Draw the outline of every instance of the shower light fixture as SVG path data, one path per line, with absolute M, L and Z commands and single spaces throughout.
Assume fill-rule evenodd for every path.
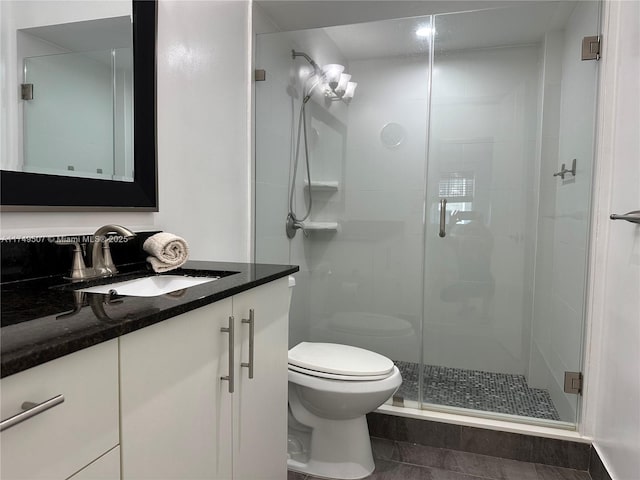
M 350 79 L 351 79 L 351 75 L 350 74 L 342 73 L 339 80 L 338 84 L 336 88 L 336 93 L 344 95 L 345 92 Z
M 321 67 L 306 53 L 292 50 L 292 59 L 301 56 L 307 60 L 313 68 L 313 73 L 309 72 L 309 76 L 307 81 L 316 74 L 317 79 L 311 88 L 307 89 L 308 93 L 305 96 L 305 103 L 311 96 L 311 90 L 320 84 L 324 90 L 325 98 L 331 101 L 345 100 L 348 104 L 353 97 L 353 93 L 357 84 L 354 82 L 350 82 L 351 75 L 344 73 L 344 66 L 337 64 L 328 64 Z
M 349 103 L 352 99 L 354 95 L 355 90 L 357 86 L 357 82 L 348 82 L 346 89 L 343 95 L 342 94 L 342 99 Z
M 338 101 L 342 100 L 346 103 L 350 103 L 353 98 L 354 93 L 357 83 L 349 81 L 351 75 L 342 73 L 339 82 L 334 89 L 329 83 L 325 90 L 325 98 L 331 101 Z
M 414 33 L 419 37 L 430 37 L 433 35 L 435 36 L 436 32 L 434 27 L 428 25 L 426 26 L 421 27 Z
M 339 83 L 340 77 L 344 70 L 344 66 L 337 64 L 327 64 L 322 67 L 322 72 L 324 75 L 326 81 L 331 89 L 335 90 Z

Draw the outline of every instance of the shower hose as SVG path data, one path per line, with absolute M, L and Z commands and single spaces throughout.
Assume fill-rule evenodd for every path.
M 312 91 L 319 84 L 319 79 L 315 82 L 304 96 L 301 104 L 297 132 L 296 146 L 294 157 L 294 165 L 291 182 L 289 200 L 289 204 L 288 221 L 293 223 L 294 228 L 302 228 L 302 223 L 310 216 L 312 205 L 312 194 L 309 155 L 306 119 L 306 103 L 310 100 Z M 304 215 L 301 219 L 297 215 L 294 208 L 295 184 L 299 162 L 301 138 L 303 140 L 309 197 L 308 206 Z

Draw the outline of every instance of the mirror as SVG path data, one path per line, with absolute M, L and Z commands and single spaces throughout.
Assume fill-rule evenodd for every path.
M 10 24 L 16 35 L 15 51 L 17 69 L 15 79 L 19 98 L 3 127 L 3 139 L 8 138 L 9 148 L 3 145 L 0 177 L 1 210 L 7 211 L 139 210 L 157 212 L 157 193 L 155 103 L 156 1 L 134 1 L 130 4 L 125 2 L 73 2 L 73 21 L 59 18 L 60 7 L 52 15 L 39 11 L 39 17 L 57 19 L 50 24 L 29 26 L 29 13 L 20 8 L 9 9 Z M 2 99 L 11 107 L 14 99 Z
M 7 170 L 109 180 L 133 181 L 133 70 L 132 21 L 131 15 L 21 29 L 17 30 L 18 64 L 22 66 L 22 139 L 15 166 L 3 159 L 2 167 Z

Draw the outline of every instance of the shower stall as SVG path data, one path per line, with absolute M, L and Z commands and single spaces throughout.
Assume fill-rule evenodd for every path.
M 290 311 L 290 347 L 304 340 L 341 343 L 369 349 L 391 358 L 402 371 L 403 384 L 391 402 L 399 406 L 492 417 L 572 429 L 579 416 L 579 381 L 582 367 L 585 294 L 594 143 L 597 61 L 583 60 L 583 38 L 599 35 L 599 2 L 538 2 L 489 9 L 257 35 L 255 68 L 266 71 L 265 80 L 255 83 L 255 261 L 301 265 Z M 336 65 L 344 66 L 342 82 L 329 71 Z M 347 81 L 357 84 L 345 95 Z

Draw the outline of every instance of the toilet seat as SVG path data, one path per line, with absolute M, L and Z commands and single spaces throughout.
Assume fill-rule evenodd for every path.
M 390 359 L 371 351 L 347 345 L 328 343 L 322 343 L 302 342 L 289 350 L 289 369 L 304 374 L 322 378 L 347 381 L 369 381 L 385 379 L 394 372 L 394 364 Z
M 377 375 L 342 375 L 323 372 L 307 369 L 289 364 L 288 370 L 316 377 L 344 381 L 371 381 L 384 379 L 390 376 L 393 372 L 387 374 Z

